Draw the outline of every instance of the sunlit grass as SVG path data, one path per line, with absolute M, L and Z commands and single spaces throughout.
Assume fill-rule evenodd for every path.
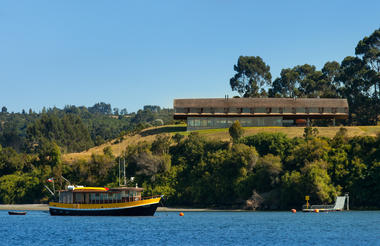
M 115 144 L 115 140 L 106 143 L 100 146 L 95 147 L 83 152 L 66 154 L 63 156 L 65 161 L 71 162 L 80 159 L 88 160 L 92 154 L 102 154 L 104 147 L 111 146 L 112 151 L 115 156 L 121 155 L 124 150 L 130 145 L 143 141 L 151 142 L 160 134 L 166 134 L 175 135 L 176 133 L 187 136 L 192 132 L 196 132 L 208 139 L 227 141 L 231 140 L 230 139 L 228 128 L 214 129 L 209 129 L 190 131 L 186 131 L 186 127 L 185 123 L 180 125 L 169 125 L 145 129 L 139 134 L 132 136 L 125 136 L 123 141 Z M 289 138 L 298 137 L 302 137 L 304 132 L 304 127 L 244 127 L 245 132 L 244 136 L 254 135 L 262 132 L 273 133 L 285 133 Z M 347 132 L 349 137 L 360 136 L 375 136 L 380 133 L 380 126 L 346 126 Z M 317 127 L 320 136 L 331 138 L 335 136 L 336 132 L 340 130 L 340 126 L 334 127 Z

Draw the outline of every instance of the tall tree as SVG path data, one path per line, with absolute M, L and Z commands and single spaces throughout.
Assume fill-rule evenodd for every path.
M 322 97 L 340 97 L 339 93 L 341 85 L 337 79 L 336 79 L 339 74 L 340 69 L 340 65 L 339 63 L 335 61 L 330 61 L 332 62 L 326 62 L 324 66 L 321 71 L 322 71 L 324 78 L 326 87 L 324 88 L 323 89 L 323 93 Z
M 357 45 L 355 49 L 355 54 L 361 56 L 364 62 L 368 64 L 377 74 L 377 75 L 373 81 L 373 85 L 375 92 L 375 96 L 378 97 L 378 91 L 380 88 L 380 28 L 376 30 L 368 37 L 364 37 Z
M 380 107 L 380 101 L 379 103 L 380 95 L 380 38 L 380 28 L 372 33 L 369 37 L 364 37 L 357 45 L 355 49 L 355 54 L 361 57 L 366 64 L 372 69 L 375 74 L 369 82 L 373 91 L 373 97 L 375 100 L 376 110 L 378 111 Z
M 273 83 L 273 88 L 270 89 L 269 94 L 270 97 L 277 97 L 275 96 L 287 97 L 337 97 L 338 95 L 336 91 L 335 77 L 339 71 L 339 64 L 336 62 L 327 62 L 321 72 L 313 65 L 305 64 L 296 66 L 292 68 L 281 69 L 280 77 L 275 79 Z
M 234 65 L 234 69 L 237 73 L 230 80 L 230 84 L 233 91 L 237 91 L 241 96 L 246 97 L 255 97 L 259 96 L 260 89 L 263 89 L 263 86 L 266 85 L 270 86 L 272 77 L 270 71 L 270 67 L 263 61 L 261 57 L 257 56 L 240 56 L 236 65 Z
M 298 86 L 297 82 L 299 76 L 297 72 L 294 68 L 287 68 L 281 70 L 280 77 L 275 79 L 273 83 L 273 87 L 270 91 L 270 96 L 273 97 L 277 95 L 279 96 L 288 97 L 295 97 L 298 93 L 298 89 L 297 91 Z
M 230 127 L 229 129 L 229 133 L 234 143 L 238 142 L 238 141 L 243 135 L 244 134 L 244 130 L 241 126 L 239 121 L 237 119 Z
M 6 114 L 7 113 L 7 109 L 4 105 L 1 110 L 1 113 Z
M 373 101 L 370 97 L 369 90 L 370 92 L 370 83 L 367 82 L 372 78 L 373 74 L 365 62 L 358 57 L 354 57 L 348 56 L 342 61 L 341 66 L 340 73 L 336 80 L 340 81 L 343 85 L 342 92 L 343 97 L 347 98 L 349 105 L 349 123 L 366 124 L 373 124 L 376 120 L 376 109 L 374 108 Z

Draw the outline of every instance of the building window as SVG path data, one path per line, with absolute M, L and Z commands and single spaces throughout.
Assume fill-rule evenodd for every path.
M 227 114 L 229 113 L 229 108 L 224 108 L 224 113 Z
M 190 113 L 201 113 L 203 109 L 201 108 L 191 108 L 190 111 Z
M 297 108 L 296 109 L 296 113 L 305 113 L 305 108 L 301 107 Z
M 309 114 L 309 108 L 306 107 L 305 109 L 305 113 L 308 114 Z
M 310 107 L 312 108 L 309 108 L 309 113 L 318 113 L 319 111 L 319 109 L 314 107 Z
M 293 108 L 284 108 L 284 111 L 282 112 L 287 113 L 293 113 Z
M 283 114 L 283 108 L 279 108 L 278 112 L 281 114 Z
M 322 107 L 319 108 L 319 113 L 322 113 L 320 114 L 324 113 L 324 108 Z
M 273 108 L 268 107 L 267 109 L 266 107 L 266 113 L 269 113 L 267 114 L 271 113 L 272 109 Z
M 194 120 L 194 126 L 196 127 L 200 127 L 200 120 L 198 119 L 199 120 Z
M 242 112 L 245 113 L 251 113 L 250 110 L 250 108 L 242 108 Z
M 254 111 L 255 109 L 255 113 L 266 113 L 266 108 L 255 108 Z

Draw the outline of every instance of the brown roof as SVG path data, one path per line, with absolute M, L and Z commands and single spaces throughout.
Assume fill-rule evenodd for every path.
M 227 98 L 229 99 L 221 98 L 204 98 L 202 99 L 174 99 L 174 108 L 204 108 L 208 107 L 213 108 L 243 108 L 266 107 L 287 107 L 291 108 L 304 107 L 318 107 L 329 107 L 348 108 L 347 99 L 325 98 Z

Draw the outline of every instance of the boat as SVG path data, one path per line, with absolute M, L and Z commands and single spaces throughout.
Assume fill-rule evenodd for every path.
M 27 212 L 25 211 L 8 211 L 8 214 L 11 215 L 26 215 Z
M 346 196 L 337 196 L 335 203 L 336 204 L 326 205 L 313 205 L 309 206 L 307 202 L 307 205 L 304 205 L 302 211 L 305 212 L 329 212 L 344 211 L 345 204 L 346 206 L 346 210 L 349 210 L 349 197 L 347 192 L 345 195 Z
M 115 188 L 97 187 L 89 187 L 70 185 L 66 189 L 59 191 L 59 200 L 56 202 L 49 202 L 49 211 L 51 215 L 66 216 L 153 216 L 163 196 L 142 197 L 141 194 L 144 188 L 134 187 L 119 187 Z

